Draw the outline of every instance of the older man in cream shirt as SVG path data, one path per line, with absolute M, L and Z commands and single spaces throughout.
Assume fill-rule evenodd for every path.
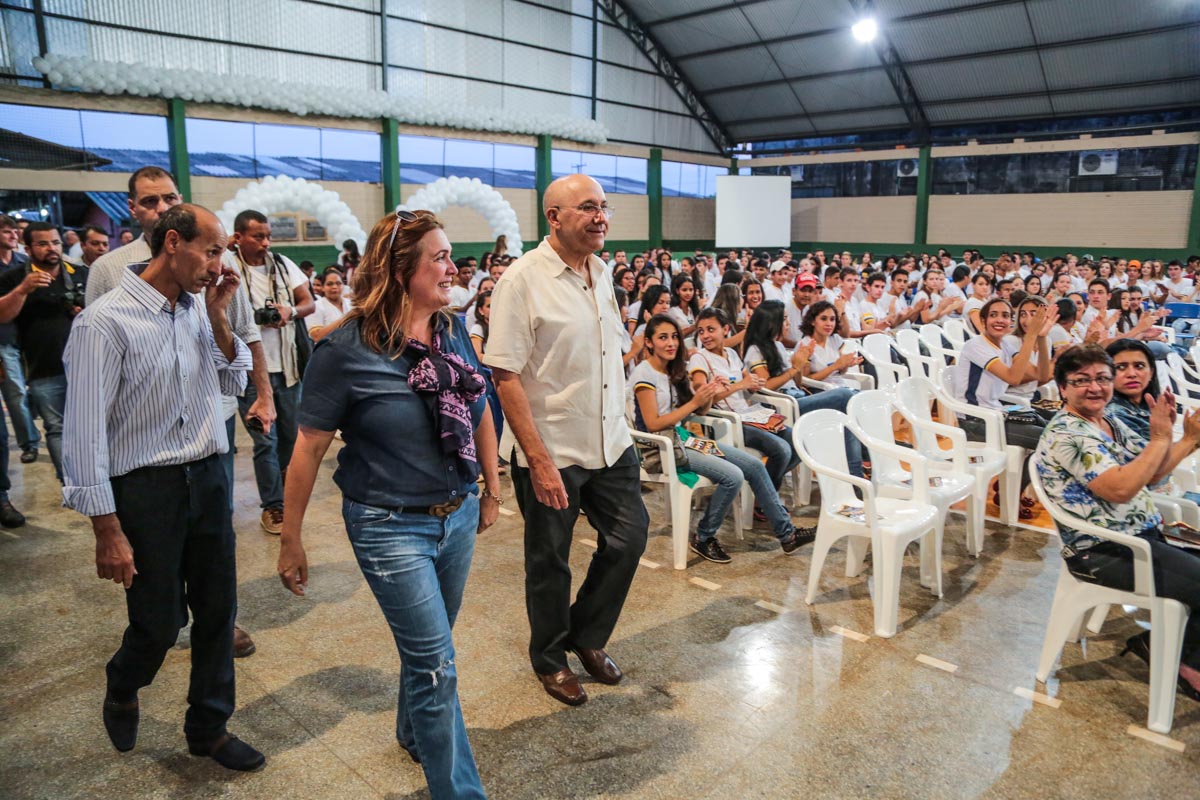
M 603 247 L 610 215 L 603 188 L 590 177 L 576 173 L 554 181 L 546 191 L 542 208 L 552 232 L 539 246 L 510 265 L 492 295 L 489 346 L 483 361 L 492 368 L 507 424 L 500 446 L 502 455 L 513 458 L 515 494 L 525 519 L 526 601 L 531 630 L 530 649 L 531 665 L 548 694 L 567 705 L 580 705 L 588 698 L 567 660 L 567 652 L 575 652 L 585 668 L 599 683 L 616 684 L 623 674 L 604 650 L 615 626 L 647 540 L 648 517 L 640 495 L 639 466 L 626 423 L 621 346 L 621 320 L 609 268 L 594 254 Z M 581 509 L 597 533 L 598 546 L 573 604 L 569 558 L 573 530 Z

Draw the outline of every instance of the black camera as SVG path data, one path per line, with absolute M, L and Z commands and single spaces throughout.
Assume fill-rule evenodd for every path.
M 263 326 L 275 325 L 282 322 L 282 316 L 272 301 L 267 301 L 262 309 L 254 309 L 254 321 L 256 325 Z
M 81 309 L 85 308 L 85 294 L 82 290 L 68 289 L 63 294 L 63 301 L 65 309 L 69 313 L 73 313 L 76 308 Z

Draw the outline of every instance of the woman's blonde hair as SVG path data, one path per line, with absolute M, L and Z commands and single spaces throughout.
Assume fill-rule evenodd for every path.
M 429 231 L 445 228 L 440 219 L 430 211 L 415 211 L 416 219 L 410 221 L 398 220 L 396 212 L 390 213 L 376 223 L 368 238 L 365 251 L 354 274 L 353 298 L 354 306 L 340 322 L 347 325 L 358 319 L 363 342 L 375 352 L 390 351 L 394 359 L 403 352 L 411 313 L 411 298 L 406 289 L 416 270 L 423 254 L 420 242 Z

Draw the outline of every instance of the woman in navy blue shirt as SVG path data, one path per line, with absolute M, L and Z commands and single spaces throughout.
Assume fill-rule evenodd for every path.
M 345 440 L 333 479 L 343 492 L 343 518 L 359 564 L 391 628 L 402 660 L 396 734 L 400 745 L 423 767 L 432 798 L 484 798 L 458 700 L 451 630 L 462 599 L 476 535 L 496 521 L 500 504 L 496 434 L 485 396 L 485 382 L 464 325 L 446 311 L 455 268 L 442 223 L 433 213 L 400 211 L 376 223 L 356 275 L 355 307 L 316 345 L 305 375 L 297 442 L 288 475 L 278 571 L 286 588 L 302 596 L 309 574 L 300 529 L 320 463 L 338 429 Z M 477 497 L 477 479 L 482 472 L 486 489 Z

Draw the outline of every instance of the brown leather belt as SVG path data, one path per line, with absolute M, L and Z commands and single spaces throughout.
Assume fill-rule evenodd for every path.
M 408 514 L 417 514 L 428 515 L 440 518 L 444 518 L 455 512 L 463 504 L 463 497 L 459 497 L 448 502 L 425 506 L 406 506 L 401 509 L 401 513 Z

